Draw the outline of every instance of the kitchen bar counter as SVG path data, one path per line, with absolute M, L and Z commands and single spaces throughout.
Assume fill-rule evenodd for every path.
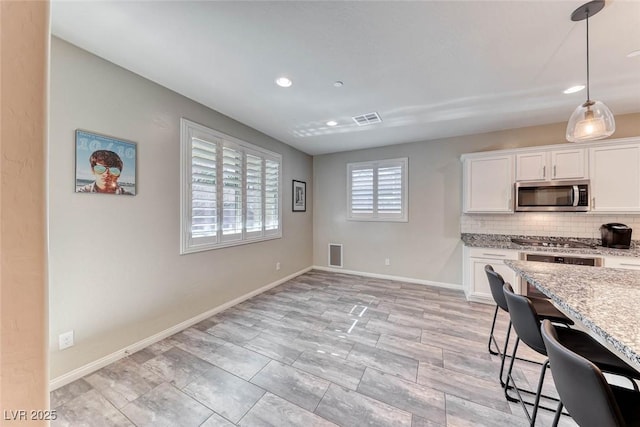
M 619 356 L 633 367 L 640 371 L 640 271 L 573 265 L 523 261 L 505 260 L 504 263 L 546 295 L 564 312 L 582 324 L 588 331 L 611 349 L 616 351 Z
M 514 235 L 481 234 L 461 233 L 461 239 L 466 246 L 472 247 L 476 247 L 517 250 L 523 252 L 541 252 L 571 254 L 593 255 L 627 257 L 640 257 L 640 249 L 633 240 L 631 249 L 615 249 L 596 246 L 600 244 L 600 239 L 568 238 L 558 238 L 554 239 L 547 237 Z M 511 242 L 510 238 L 530 238 L 560 240 L 573 240 L 593 245 L 593 248 L 568 248 L 520 245 Z

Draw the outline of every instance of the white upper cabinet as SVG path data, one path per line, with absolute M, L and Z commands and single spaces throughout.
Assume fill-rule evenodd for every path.
M 590 179 L 590 213 L 640 213 L 640 136 L 621 139 L 602 140 L 577 144 L 567 144 L 464 154 L 460 157 L 463 162 L 463 213 L 514 213 L 513 193 L 515 181 L 541 181 Z
M 510 213 L 514 212 L 513 197 L 514 167 L 514 155 L 508 154 L 464 159 L 463 210 L 466 213 Z
M 516 155 L 516 181 L 524 181 L 547 180 L 547 152 L 533 152 L 531 153 L 522 153 Z
M 550 152 L 551 168 L 551 179 L 559 180 L 570 179 L 582 179 L 587 178 L 587 163 L 586 150 L 582 148 L 578 149 L 556 150 Z
M 519 181 L 582 179 L 586 178 L 587 164 L 587 158 L 585 154 L 585 149 L 581 148 L 571 149 L 545 151 L 540 151 L 520 153 L 516 155 L 516 180 Z
M 640 143 L 621 145 L 604 145 L 590 148 L 589 156 L 590 160 L 591 198 L 591 212 L 635 212 L 640 211 Z

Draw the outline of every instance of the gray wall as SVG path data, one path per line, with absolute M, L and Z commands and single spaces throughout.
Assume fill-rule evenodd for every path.
M 310 266 L 312 262 L 312 161 L 311 157 L 214 111 L 58 39 L 53 38 L 51 54 L 50 128 L 48 154 L 49 296 L 51 378 L 55 378 L 169 328 L 204 312 Z M 283 238 L 264 242 L 179 256 L 179 120 L 181 116 L 283 155 Z M 138 194 L 134 197 L 74 193 L 74 131 L 79 128 L 138 142 Z M 307 181 L 308 205 L 307 213 L 291 213 L 291 179 Z M 75 347 L 58 351 L 58 334 L 75 329 Z M 275 262 L 281 262 L 282 270 L 275 271 Z
M 440 282 L 462 286 L 462 254 L 460 238 L 460 224 L 462 192 L 460 155 L 464 153 L 529 146 L 565 143 L 565 123 L 555 124 L 438 140 L 332 154 L 314 157 L 314 265 L 327 267 L 327 243 L 343 243 L 344 269 L 354 271 L 409 278 L 424 281 Z M 399 157 L 409 157 L 409 223 L 346 221 L 347 163 Z M 613 139 L 640 135 L 640 113 L 616 117 L 617 129 Z M 385 266 L 385 258 L 390 258 L 390 266 Z

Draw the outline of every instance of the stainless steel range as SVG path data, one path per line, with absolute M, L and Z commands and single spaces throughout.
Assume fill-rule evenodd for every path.
M 529 261 L 568 264 L 601 267 L 603 264 L 603 257 L 584 255 L 570 255 L 538 252 L 530 253 L 525 252 L 520 255 L 521 259 Z M 595 248 L 597 245 L 591 245 L 587 243 L 570 240 L 554 239 L 529 239 L 525 238 L 521 239 L 515 238 L 511 238 L 512 242 L 523 246 L 540 247 L 547 247 L 556 249 L 571 248 Z M 532 285 L 527 282 L 526 291 L 526 295 L 541 297 L 546 297 Z

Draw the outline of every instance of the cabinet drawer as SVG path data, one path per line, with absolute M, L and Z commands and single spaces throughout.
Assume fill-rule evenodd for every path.
M 506 259 L 515 260 L 519 259 L 518 251 L 514 250 L 504 249 L 480 248 L 469 248 L 468 255 L 474 258 L 497 259 Z
M 634 257 L 605 257 L 604 262 L 604 266 L 610 268 L 619 268 L 633 270 L 640 270 L 640 258 Z

